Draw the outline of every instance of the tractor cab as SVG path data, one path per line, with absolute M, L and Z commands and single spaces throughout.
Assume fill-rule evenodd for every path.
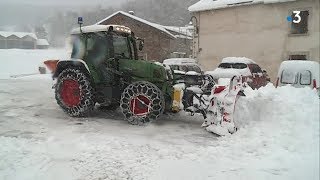
M 138 60 L 138 52 L 136 42 L 139 41 L 139 46 L 141 50 L 143 46 L 143 41 L 135 37 L 134 35 L 128 27 L 117 25 L 93 25 L 91 26 L 87 26 L 80 28 L 74 29 L 71 33 L 72 51 L 71 55 L 71 59 L 78 59 L 82 60 L 87 64 L 90 71 L 93 75 L 93 80 L 98 83 L 111 84 L 117 83 L 114 79 L 114 75 L 120 72 L 120 62 L 127 61 Z

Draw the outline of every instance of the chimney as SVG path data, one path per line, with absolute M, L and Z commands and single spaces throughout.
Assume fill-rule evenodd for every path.
M 129 14 L 134 15 L 135 14 L 134 11 L 129 11 Z

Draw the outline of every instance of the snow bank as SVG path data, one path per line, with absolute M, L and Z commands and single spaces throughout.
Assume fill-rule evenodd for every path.
M 250 5 L 262 3 L 264 4 L 275 3 L 288 2 L 293 1 L 297 1 L 295 0 L 200 0 L 200 1 L 194 4 L 187 9 L 191 12 L 205 11 L 208 10 L 219 9 L 237 6 L 246 5 Z
M 1 62 L 0 71 L 0 79 L 6 79 L 11 77 L 9 76 L 39 74 L 39 69 L 38 71 L 39 66 L 46 67 L 44 66 L 43 61 L 50 59 L 67 59 L 70 57 L 66 50 L 59 50 L 55 49 L 47 50 L 30 50 L 14 49 L 11 49 L 7 50 L 0 50 L 0 64 Z
M 309 88 L 294 88 L 289 86 L 285 87 L 277 88 L 270 84 L 257 90 L 246 89 L 246 93 L 247 97 L 239 99 L 236 114 L 236 121 L 240 124 L 240 128 L 235 134 L 218 138 L 211 147 L 203 146 L 198 147 L 195 153 L 189 148 L 183 148 L 183 156 L 175 159 L 168 158 L 160 161 L 155 179 L 254 179 L 265 180 L 269 179 L 278 180 L 295 180 L 306 179 L 315 180 L 319 179 L 319 99 L 316 93 Z

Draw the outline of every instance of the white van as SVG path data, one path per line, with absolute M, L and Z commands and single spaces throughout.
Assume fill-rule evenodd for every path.
M 287 61 L 283 61 L 280 66 L 278 73 L 276 84 L 276 87 L 285 85 L 289 84 L 295 87 L 302 87 L 309 86 L 309 87 L 317 89 L 319 94 L 319 80 L 320 76 L 319 71 L 319 63 L 314 61 L 298 60 L 289 60 Z

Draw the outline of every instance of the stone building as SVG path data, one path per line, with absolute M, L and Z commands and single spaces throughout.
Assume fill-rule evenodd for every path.
M 228 56 L 247 57 L 255 61 L 270 74 L 272 82 L 274 81 L 280 64 L 283 60 L 293 59 L 301 59 L 319 61 L 319 13 L 319 0 L 228 0 L 230 1 L 218 0 L 214 1 L 210 0 L 202 0 L 187 9 L 193 14 L 192 21 L 198 32 L 195 36 L 194 41 L 196 44 L 194 51 L 200 64 L 207 70 L 213 70 L 223 58 Z M 291 18 L 297 22 L 301 18 L 299 23 L 294 23 Z M 293 12 L 298 10 L 299 14 Z
M 192 43 L 191 37 L 181 31 L 177 30 L 177 27 L 168 26 L 164 26 L 159 24 L 153 23 L 138 17 L 134 16 L 132 12 L 131 14 L 121 11 L 115 13 L 100 21 L 96 24 L 106 25 L 111 24 L 123 25 L 129 27 L 134 32 L 137 37 L 144 39 L 144 50 L 139 52 L 139 56 L 146 60 L 153 60 L 161 62 L 165 59 L 169 58 L 177 52 L 183 53 L 187 56 L 191 53 L 190 46 L 191 41 Z

